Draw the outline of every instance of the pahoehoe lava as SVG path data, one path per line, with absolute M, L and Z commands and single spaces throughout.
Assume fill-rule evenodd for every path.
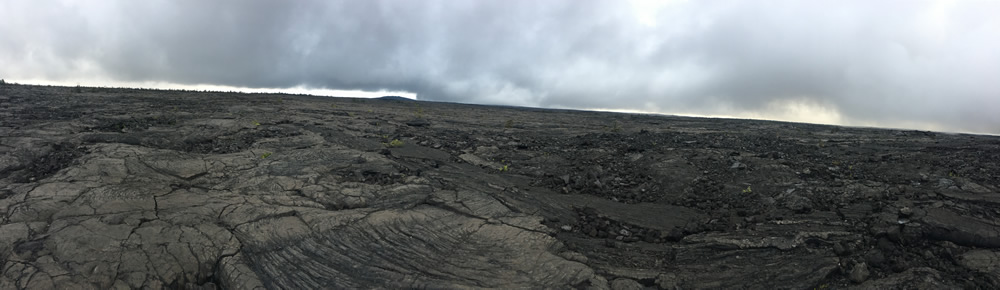
M 294 95 L 6 85 L 0 86 L 0 289 L 217 288 L 440 288 L 733 289 L 900 288 L 911 289 L 1000 289 L 1000 137 L 746 120 L 697 118 L 372 99 L 355 99 Z

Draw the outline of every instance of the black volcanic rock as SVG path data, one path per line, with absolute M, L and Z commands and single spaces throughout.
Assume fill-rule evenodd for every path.
M 322 288 L 638 288 L 695 289 L 736 288 L 771 289 L 904 289 L 1000 288 L 1000 137 L 843 127 L 746 120 L 714 119 L 433 103 L 280 95 L 6 85 L 0 91 L 0 289 L 152 288 L 297 289 Z
M 430 123 L 428 120 L 421 118 L 416 118 L 405 122 L 406 125 L 416 127 L 425 127 L 430 125 Z

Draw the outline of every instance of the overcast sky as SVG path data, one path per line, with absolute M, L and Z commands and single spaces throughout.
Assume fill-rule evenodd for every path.
M 575 0 L 515 1 L 201 1 L 95 1 L 0 1 L 0 79 L 92 84 L 149 83 L 254 88 L 298 88 L 410 92 L 425 100 L 548 107 L 598 109 L 739 117 L 1000 134 L 1000 2 L 960 1 L 580 1 Z

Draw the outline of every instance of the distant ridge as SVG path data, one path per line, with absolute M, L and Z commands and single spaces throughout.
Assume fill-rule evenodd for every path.
M 377 99 L 388 100 L 407 101 L 416 101 L 413 99 L 407 98 L 399 96 L 384 96 Z

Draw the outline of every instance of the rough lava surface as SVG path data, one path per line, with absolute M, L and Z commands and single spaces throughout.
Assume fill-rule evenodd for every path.
M 722 289 L 902 288 L 911 289 L 1000 289 L 1000 137 L 770 122 L 483 106 L 394 100 L 332 98 L 311 96 L 6 85 L 0 86 L 0 289 L 218 288 L 445 288 Z

